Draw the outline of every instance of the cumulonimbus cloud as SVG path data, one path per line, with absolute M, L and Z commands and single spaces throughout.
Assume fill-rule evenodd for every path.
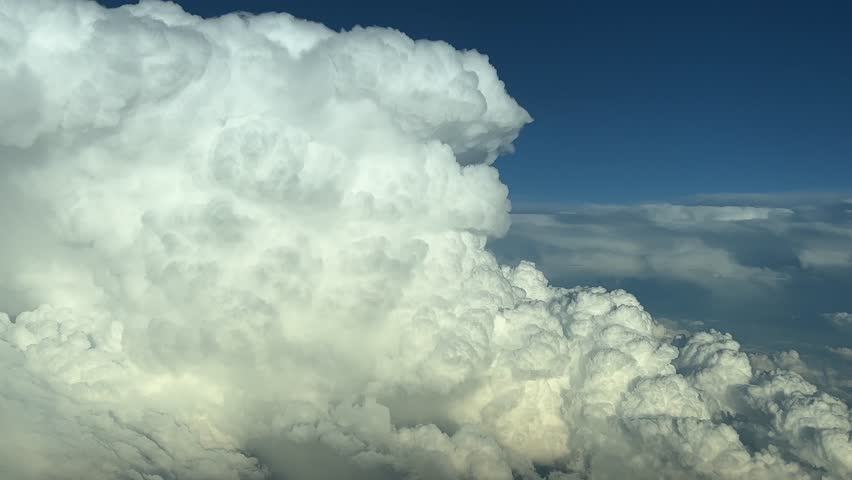
M 485 56 L 437 42 L 413 41 L 398 31 L 370 28 L 339 32 L 283 14 L 195 18 L 171 3 L 152 1 L 110 10 L 88 1 L 0 0 L 0 172 L 0 217 L 3 222 L 0 304 L 0 420 L 7 438 L 0 452 L 0 477 L 22 479 L 467 478 L 471 479 L 744 478 L 846 478 L 852 471 L 848 408 L 796 375 L 782 370 L 756 374 L 734 339 L 717 331 L 699 333 L 676 345 L 630 293 L 595 288 L 553 288 L 531 263 L 501 266 L 486 248 L 486 239 L 503 234 L 509 225 L 507 190 L 491 163 L 510 146 L 530 116 L 509 96 Z

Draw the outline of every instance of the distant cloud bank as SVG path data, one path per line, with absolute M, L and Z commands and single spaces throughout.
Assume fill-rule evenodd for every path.
M 845 262 L 852 253 L 852 217 L 848 213 L 848 197 L 838 194 L 782 194 L 774 195 L 721 195 L 697 197 L 681 204 L 545 206 L 518 206 L 509 235 L 489 243 L 501 260 L 509 263 L 531 259 L 556 284 L 599 284 L 637 291 L 646 306 L 670 328 L 692 330 L 715 328 L 733 332 L 746 341 L 748 350 L 770 354 L 797 348 L 814 366 L 811 371 L 831 372 L 831 381 L 824 375 L 809 375 L 814 382 L 835 387 L 834 393 L 847 399 L 851 398 L 852 366 L 834 366 L 838 358 L 830 354 L 852 346 L 852 316 L 842 310 L 852 309 L 852 267 Z

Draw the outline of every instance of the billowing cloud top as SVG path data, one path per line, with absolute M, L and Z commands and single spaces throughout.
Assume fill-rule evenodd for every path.
M 371 28 L 339 33 L 286 15 L 230 15 L 205 21 L 157 0 L 112 10 L 84 1 L 0 0 L 0 101 L 0 218 L 3 222 L 0 314 L 0 418 L 7 440 L 0 452 L 0 477 L 22 479 L 466 478 L 470 479 L 745 478 L 844 478 L 852 474 L 849 409 L 790 371 L 756 372 L 731 336 L 714 331 L 697 334 L 676 345 L 630 293 L 599 288 L 555 289 L 531 263 L 502 267 L 485 248 L 486 238 L 503 234 L 509 225 L 507 192 L 491 162 L 507 150 L 530 116 L 508 96 L 486 57 L 438 42 L 414 41 L 396 31 Z

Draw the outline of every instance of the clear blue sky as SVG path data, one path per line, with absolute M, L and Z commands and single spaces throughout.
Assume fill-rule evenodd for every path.
M 515 202 L 625 202 L 674 199 L 695 194 L 721 192 L 852 191 L 852 1 L 609 1 L 519 2 L 501 8 L 498 2 L 276 0 L 179 0 L 186 10 L 206 17 L 233 11 L 283 11 L 339 29 L 359 25 L 393 26 L 413 37 L 445 40 L 459 48 L 475 48 L 488 55 L 513 95 L 537 120 L 521 134 L 516 155 L 497 161 Z M 106 6 L 136 2 L 101 0 Z

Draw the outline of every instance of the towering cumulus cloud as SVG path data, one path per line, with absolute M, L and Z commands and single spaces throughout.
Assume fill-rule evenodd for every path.
M 287 15 L 232 15 L 205 20 L 157 0 L 111 10 L 83 0 L 0 0 L 0 310 L 0 429 L 0 479 L 252 480 L 257 479 L 613 479 L 617 478 L 840 479 L 852 476 L 849 408 L 791 372 L 756 372 L 731 336 L 713 331 L 673 341 L 629 293 L 595 288 L 557 289 L 530 263 L 501 267 L 485 247 L 487 238 L 503 235 L 509 223 L 507 192 L 492 164 L 531 118 L 507 93 L 485 56 L 437 42 L 413 41 L 396 30 L 369 28 L 340 33 Z

